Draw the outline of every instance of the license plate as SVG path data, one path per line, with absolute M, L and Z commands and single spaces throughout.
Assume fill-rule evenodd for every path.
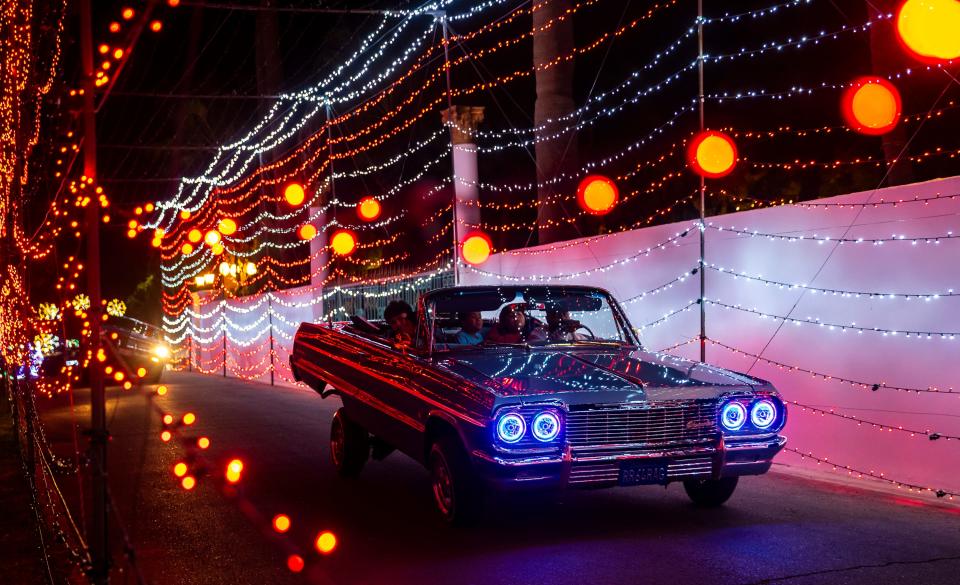
M 619 484 L 623 486 L 657 484 L 665 484 L 667 479 L 667 467 L 666 463 L 658 463 L 625 461 L 621 463 L 619 474 Z

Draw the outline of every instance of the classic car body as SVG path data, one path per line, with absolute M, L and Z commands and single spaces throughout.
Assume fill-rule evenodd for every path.
M 303 323 L 296 334 L 290 362 L 294 376 L 325 396 L 337 393 L 345 404 L 334 423 L 335 463 L 342 467 L 344 430 L 354 444 L 354 473 L 370 453 L 366 439 L 373 436 L 374 456 L 395 448 L 432 468 L 438 442 L 460 460 L 448 466 L 458 473 L 461 511 L 476 492 L 463 482 L 506 490 L 653 484 L 683 481 L 695 503 L 719 504 L 731 495 L 738 476 L 765 473 L 787 440 L 780 435 L 787 412 L 772 385 L 759 379 L 642 348 L 619 305 L 603 290 L 589 287 L 503 286 L 442 289 L 423 294 L 418 304 L 419 324 L 413 343 L 394 343 L 375 326 L 358 318 L 352 325 L 332 326 Z M 591 327 L 609 329 L 606 334 L 570 336 L 558 342 L 463 345 L 451 343 L 451 315 L 463 310 L 494 311 L 506 304 L 522 302 L 526 311 L 561 309 L 588 319 L 600 309 L 614 323 L 590 321 Z M 455 521 L 457 516 L 438 502 L 441 511 Z M 580 321 L 570 320 L 573 325 L 589 331 Z

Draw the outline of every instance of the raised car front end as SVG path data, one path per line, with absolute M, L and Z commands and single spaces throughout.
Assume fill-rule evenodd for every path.
M 501 406 L 494 412 L 486 432 L 488 447 L 476 446 L 472 451 L 478 472 L 493 486 L 502 489 L 627 486 L 761 474 L 769 470 L 773 458 L 784 446 L 787 439 L 779 434 L 786 421 L 786 407 L 774 392 L 742 392 L 706 399 L 691 399 L 624 404 L 590 404 L 569 406 L 559 401 L 551 401 Z

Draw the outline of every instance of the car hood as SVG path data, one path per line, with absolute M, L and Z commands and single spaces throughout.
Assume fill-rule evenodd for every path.
M 612 402 L 644 402 L 669 400 L 714 398 L 723 394 L 768 388 L 769 384 L 761 380 L 712 366 L 660 353 L 624 349 L 552 348 L 491 348 L 445 356 L 439 363 L 441 367 L 488 389 L 507 402 L 522 401 L 526 397 L 535 397 L 539 400 L 554 395 L 569 404 Z

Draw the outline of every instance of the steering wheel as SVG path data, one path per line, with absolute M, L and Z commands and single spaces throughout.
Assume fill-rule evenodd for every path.
M 562 331 L 573 334 L 580 329 L 585 329 L 589 334 L 591 340 L 596 340 L 596 336 L 589 327 L 577 320 L 573 319 L 565 319 L 561 321 Z

